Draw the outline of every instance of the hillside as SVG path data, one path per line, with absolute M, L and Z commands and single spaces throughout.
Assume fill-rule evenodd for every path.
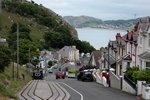
M 0 100 L 8 100 L 12 99 L 13 100 L 17 100 L 16 94 L 19 90 L 20 92 L 21 87 L 22 89 L 24 85 L 32 79 L 31 77 L 25 68 L 21 66 L 19 68 L 20 73 L 25 75 L 25 79 L 17 79 L 16 76 L 16 63 L 15 66 L 14 81 L 12 78 L 12 66 L 10 65 L 7 67 L 6 67 L 4 72 L 0 72 Z
M 62 17 L 50 10 L 42 6 L 38 5 L 35 3 L 31 3 L 26 1 L 25 3 L 23 2 L 5 2 L 5 4 L 3 4 L 3 8 L 0 17 L 0 27 L 1 31 L 0 32 L 0 36 L 6 37 L 6 35 L 8 32 L 12 24 L 17 22 L 22 23 L 27 26 L 29 26 L 30 30 L 31 30 L 30 34 L 33 40 L 38 40 L 42 38 L 44 33 L 44 32 L 53 31 L 58 27 L 55 26 L 61 27 L 67 27 L 69 30 L 71 35 L 74 39 L 78 39 L 78 36 L 76 30 L 73 28 L 67 23 L 62 19 Z M 28 8 L 27 9 L 28 5 L 31 8 L 31 12 L 27 12 Z M 45 16 L 45 19 L 41 19 L 43 18 L 37 20 L 37 18 L 43 17 L 41 16 Z M 37 16 L 34 15 L 35 12 Z M 39 9 L 39 13 L 38 15 L 38 11 Z M 11 6 L 13 5 L 14 7 Z M 44 22 L 39 22 L 42 21 Z M 20 8 L 20 12 L 19 10 Z M 24 13 L 21 13 L 22 12 Z M 43 14 L 45 15 L 42 15 Z
M 103 20 L 92 17 L 86 16 L 75 16 L 77 17 L 71 16 L 64 16 L 63 18 L 71 25 L 76 28 L 88 27 L 97 28 L 103 28 L 110 29 L 108 28 L 117 29 L 128 29 L 132 27 L 138 20 L 139 19 L 124 20 L 109 20 L 103 21 Z
M 103 24 L 103 21 L 102 20 L 87 16 L 75 16 L 77 17 L 73 16 L 67 16 L 63 17 L 64 19 L 65 20 L 71 25 L 74 27 L 90 27 L 97 26 L 99 24 Z
M 44 7 L 44 6 L 36 4 L 35 2 L 31 1 L 31 2 L 24 0 L 3 0 L 2 5 L 2 9 L 0 15 L 0 37 L 5 38 L 7 39 L 9 48 L 12 49 L 14 48 L 15 56 L 16 58 L 16 53 L 17 47 L 16 49 L 17 41 L 16 43 L 17 37 L 17 29 L 18 27 L 19 35 L 19 48 L 20 58 L 19 62 L 20 64 L 24 64 L 28 62 L 28 57 L 29 50 L 30 48 L 31 58 L 36 57 L 38 57 L 38 50 L 46 49 L 49 50 L 56 50 L 60 49 L 65 46 L 69 46 L 74 45 L 81 51 L 79 52 L 93 52 L 91 51 L 95 49 L 87 42 L 78 40 L 78 38 L 77 31 L 60 16 L 51 10 Z

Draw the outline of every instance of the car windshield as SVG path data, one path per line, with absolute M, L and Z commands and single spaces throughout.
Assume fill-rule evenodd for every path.
M 93 73 L 88 71 L 83 74 L 91 74 Z
M 63 74 L 63 72 L 57 72 L 57 74 Z

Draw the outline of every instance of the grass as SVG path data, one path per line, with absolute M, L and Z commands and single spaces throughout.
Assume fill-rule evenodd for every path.
M 17 92 L 19 92 L 25 84 L 31 80 L 31 78 L 25 69 L 26 68 L 24 68 L 20 66 L 19 71 L 20 74 L 24 74 L 25 75 L 25 79 L 23 80 L 24 79 L 20 79 L 14 78 L 14 80 L 12 80 L 12 70 L 10 65 L 9 67 L 5 68 L 5 71 L 0 73 L 0 100 L 9 100 L 11 98 L 15 99 L 16 100 L 17 100 L 17 95 L 16 97 Z M 16 69 L 15 72 L 16 73 Z M 16 74 L 14 75 L 16 76 Z
M 42 37 L 43 39 L 43 36 L 44 32 L 49 31 L 47 30 L 51 30 L 50 29 L 44 26 L 39 24 L 32 19 L 33 18 L 29 18 L 21 16 L 20 16 L 14 13 L 4 11 L 3 9 L 2 12 L 0 14 L 0 25 L 2 30 L 0 30 L 0 36 L 1 36 L 7 39 L 7 34 L 8 34 L 11 27 L 13 23 L 18 22 L 20 22 L 27 26 L 29 26 L 29 27 L 31 30 L 30 35 L 34 42 L 35 41 L 39 41 Z

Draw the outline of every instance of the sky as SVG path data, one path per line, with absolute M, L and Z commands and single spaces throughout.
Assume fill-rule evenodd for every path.
M 127 19 L 131 19 L 141 17 L 149 16 L 150 14 L 150 0 L 32 0 L 35 2 L 39 4 L 41 4 L 46 7 L 50 9 L 58 14 L 62 16 L 79 16 L 84 15 L 93 17 L 98 18 L 104 20 L 110 20 Z

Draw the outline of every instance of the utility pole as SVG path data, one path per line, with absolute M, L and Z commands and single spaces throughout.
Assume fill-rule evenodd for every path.
M 2 10 L 2 0 L 0 0 L 0 14 Z
M 19 25 L 17 21 L 17 78 L 19 78 Z
M 14 80 L 14 44 L 13 42 L 12 51 L 12 80 Z
M 29 64 L 30 62 L 31 54 L 30 51 L 30 47 L 29 49 Z

